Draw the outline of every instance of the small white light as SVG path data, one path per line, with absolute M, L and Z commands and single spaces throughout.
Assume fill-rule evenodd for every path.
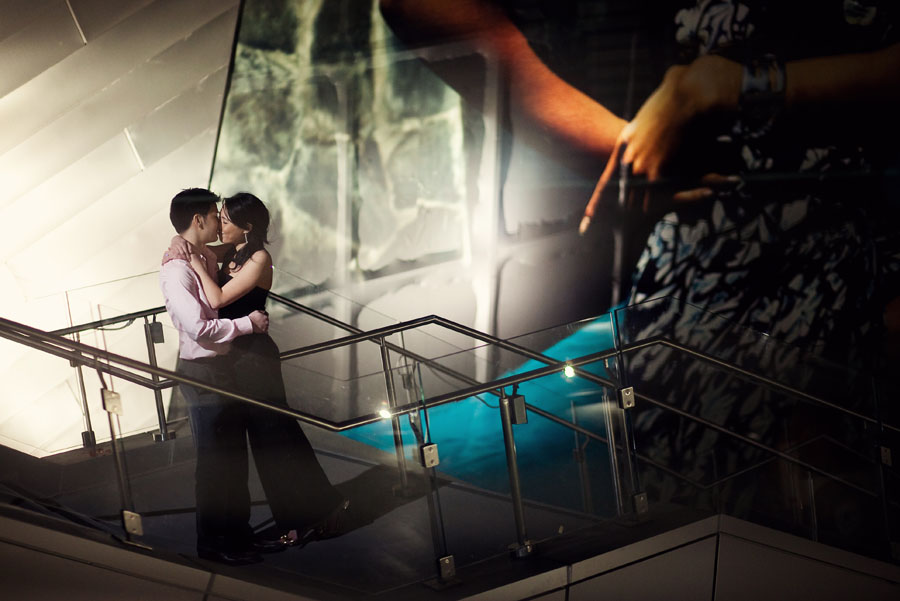
M 570 378 L 574 377 L 575 373 L 575 372 L 574 368 L 570 365 L 566 365 L 563 372 L 565 376 L 565 377 Z
M 383 408 L 378 411 L 378 414 L 384 419 L 389 419 L 393 416 L 391 416 L 391 413 L 387 408 Z

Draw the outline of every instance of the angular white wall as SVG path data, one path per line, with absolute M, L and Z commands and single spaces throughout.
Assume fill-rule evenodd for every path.
M 172 231 L 168 219 L 168 202 L 179 189 L 208 184 L 238 12 L 239 0 L 0 0 L 0 64 L 4 65 L 0 86 L 0 185 L 0 316 L 49 330 L 162 304 L 154 272 Z M 0 339 L 0 443 L 39 455 L 80 444 L 82 416 L 72 370 L 63 359 L 37 359 L 35 353 Z M 128 408 L 126 430 L 153 424 L 155 413 L 151 399 Z M 131 346 L 142 343 L 143 334 L 109 333 L 106 340 L 86 341 L 93 344 Z M 87 383 L 93 397 L 99 384 L 95 375 Z M 144 273 L 150 274 L 132 281 L 117 281 Z

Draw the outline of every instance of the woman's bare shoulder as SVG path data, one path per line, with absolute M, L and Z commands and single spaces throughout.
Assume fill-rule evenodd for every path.
M 250 260 L 261 264 L 267 266 L 272 264 L 272 258 L 269 252 L 265 249 L 261 249 L 256 251 L 251 255 Z

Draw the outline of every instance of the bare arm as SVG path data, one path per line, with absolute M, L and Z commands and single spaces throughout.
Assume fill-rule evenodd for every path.
M 620 161 L 631 165 L 633 173 L 646 175 L 651 180 L 657 179 L 665 165 L 672 158 L 687 135 L 690 125 L 705 115 L 723 112 L 738 112 L 743 68 L 740 64 L 719 56 L 710 55 L 699 58 L 689 65 L 670 68 L 659 86 L 644 103 L 634 118 L 620 133 L 616 144 L 623 149 Z M 785 112 L 792 116 L 814 114 L 823 119 L 822 128 L 833 127 L 838 120 L 847 128 L 864 124 L 870 128 L 879 124 L 879 119 L 900 100 L 900 43 L 875 52 L 812 58 L 785 63 Z M 579 229 L 583 233 L 588 227 L 604 188 L 612 178 L 619 156 L 614 156 L 605 169 L 589 202 Z M 712 194 L 712 188 L 698 188 L 676 194 L 675 200 L 695 200 Z M 731 178 L 711 174 L 712 180 L 727 181 Z M 865 111 L 846 111 L 865 105 Z
M 496 58 L 509 78 L 510 97 L 531 125 L 541 134 L 550 134 L 573 148 L 605 159 L 610 155 L 617 137 L 625 122 L 603 106 L 563 80 L 547 67 L 534 52 L 523 35 L 498 7 L 479 0 L 381 0 L 380 5 L 385 18 L 400 38 L 413 42 L 440 39 L 467 39 L 483 52 Z
M 659 88 L 649 97 L 634 119 L 622 132 L 622 141 L 628 145 L 622 160 L 632 164 L 633 172 L 647 174 L 650 179 L 655 179 L 663 165 L 671 158 L 685 134 L 687 127 L 693 120 L 713 112 L 734 112 L 738 110 L 742 71 L 741 64 L 716 56 L 704 56 L 687 67 L 671 67 Z M 814 108 L 823 128 L 835 128 L 835 118 L 840 118 L 844 126 L 866 123 L 870 127 L 878 125 L 878 121 L 871 118 L 895 105 L 900 99 L 900 43 L 875 52 L 812 58 L 785 63 L 785 112 L 797 116 L 810 116 L 809 109 Z M 863 106 L 865 111 L 847 111 Z
M 252 255 L 223 287 L 219 286 L 215 279 L 211 276 L 207 268 L 207 261 L 196 254 L 191 255 L 191 264 L 200 279 L 205 294 L 212 308 L 217 309 L 227 305 L 240 298 L 262 282 L 267 270 L 271 271 L 272 265 L 271 257 L 267 251 L 259 250 Z
M 163 293 L 167 310 L 176 328 L 193 340 L 202 343 L 218 343 L 227 342 L 241 335 L 268 331 L 268 319 L 265 314 L 255 311 L 248 316 L 235 319 L 210 319 L 205 315 L 197 294 L 196 281 L 191 275 L 190 268 L 183 263 L 171 263 L 160 271 L 161 289 Z
M 209 259 L 212 259 L 211 265 L 221 263 L 229 250 L 234 246 L 230 244 L 221 244 L 213 246 L 207 245 L 202 248 L 198 248 L 184 239 L 180 235 L 176 235 L 171 239 L 169 248 L 165 251 L 162 263 L 165 264 L 168 260 L 179 259 L 190 261 L 190 253 L 201 253 Z

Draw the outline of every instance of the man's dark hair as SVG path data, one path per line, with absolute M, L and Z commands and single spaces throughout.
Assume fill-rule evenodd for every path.
M 206 189 L 198 188 L 190 188 L 181 191 L 173 197 L 170 207 L 170 220 L 177 233 L 181 233 L 189 228 L 194 215 L 199 214 L 205 216 L 219 200 L 219 196 Z

